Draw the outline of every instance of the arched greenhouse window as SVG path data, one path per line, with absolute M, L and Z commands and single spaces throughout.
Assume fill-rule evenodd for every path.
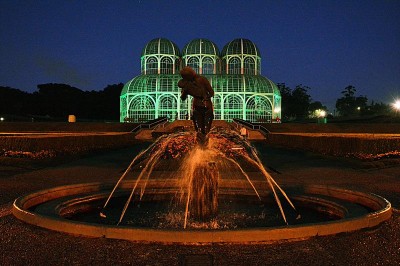
M 244 60 L 244 74 L 256 75 L 255 74 L 255 63 L 253 58 L 252 58 L 249 57 Z
M 144 122 L 148 121 L 156 119 L 155 118 L 155 107 L 154 103 L 150 97 L 146 96 L 140 96 L 133 99 L 130 104 L 128 112 L 128 119 L 133 122 Z
M 196 57 L 191 57 L 187 62 L 187 66 L 189 66 L 194 69 L 196 73 L 199 74 L 199 59 Z
M 247 121 L 256 122 L 271 122 L 272 116 L 272 107 L 270 101 L 266 98 L 262 96 L 255 96 L 248 100 L 248 101 L 245 108 L 246 112 L 246 119 Z
M 167 95 L 160 99 L 159 106 L 158 111 L 159 109 L 159 113 L 158 117 L 167 117 L 169 121 L 172 121 L 177 119 L 178 112 L 177 107 L 177 103 L 175 98 L 171 95 Z
M 202 69 L 202 74 L 214 74 L 214 64 L 213 60 L 209 57 L 205 57 L 203 60 Z
M 241 66 L 240 59 L 236 57 L 234 57 L 230 59 L 228 65 L 228 74 L 241 74 Z
M 147 59 L 146 64 L 146 74 L 158 74 L 158 65 L 157 58 L 153 57 L 151 57 Z
M 167 57 L 163 57 L 161 60 L 160 67 L 160 74 L 173 74 L 173 62 L 171 58 Z
M 225 100 L 224 103 L 224 120 L 230 121 L 234 118 L 238 118 L 243 119 L 243 103 L 242 98 L 236 95 L 228 95 Z

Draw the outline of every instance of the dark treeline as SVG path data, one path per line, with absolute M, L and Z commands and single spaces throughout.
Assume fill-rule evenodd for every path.
M 32 93 L 28 93 L 20 90 L 8 87 L 0 87 L 0 117 L 6 117 L 6 121 L 66 121 L 68 115 L 75 115 L 79 121 L 119 121 L 119 99 L 121 91 L 124 85 L 120 84 L 109 85 L 101 91 L 84 91 L 66 84 L 57 84 L 50 83 L 37 86 L 38 90 Z M 280 91 L 282 99 L 282 120 L 285 122 L 314 118 L 319 116 L 318 110 L 325 110 L 328 116 L 332 116 L 332 114 L 328 114 L 328 109 L 321 102 L 313 100 L 309 93 L 312 88 L 299 84 L 293 90 L 283 83 L 278 83 L 277 86 Z M 368 97 L 361 95 L 357 96 L 355 87 L 350 85 L 341 91 L 341 97 L 336 100 L 336 112 L 335 116 L 344 117 L 351 117 L 371 115 L 381 115 L 393 113 L 389 105 L 372 101 L 368 104 Z
M 327 116 L 332 117 L 332 114 L 328 114 L 328 109 L 319 101 L 314 101 L 308 92 L 312 89 L 310 87 L 299 84 L 293 89 L 289 88 L 285 83 L 278 83 L 277 86 L 280 91 L 282 99 L 282 121 L 286 121 L 303 120 L 309 118 L 319 117 L 321 109 L 325 111 Z M 345 118 L 352 117 L 382 115 L 394 114 L 389 105 L 372 101 L 368 104 L 368 97 L 363 95 L 357 96 L 356 93 L 356 87 L 350 85 L 340 92 L 342 97 L 336 99 L 336 105 L 335 103 L 336 111 L 335 116 Z
M 68 115 L 75 115 L 78 120 L 119 121 L 119 97 L 124 84 L 119 84 L 109 85 L 101 91 L 84 91 L 66 84 L 56 84 L 50 83 L 48 84 L 42 84 L 37 86 L 38 90 L 32 93 L 28 93 L 20 90 L 8 87 L 0 87 L 0 115 L 11 117 L 7 120 L 19 120 L 23 119 L 36 120 L 45 120 L 66 121 Z

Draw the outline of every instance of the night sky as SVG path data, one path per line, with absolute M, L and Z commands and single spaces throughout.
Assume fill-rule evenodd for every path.
M 336 100 L 342 96 L 341 91 L 348 85 L 356 86 L 356 96 L 365 95 L 370 101 L 390 103 L 400 95 L 400 0 L 317 0 L 313 1 L 255 0 L 217 0 L 183 1 L 179 0 L 105 1 L 80 1 L 76 0 L 62 1 L 34 1 L 0 0 L 0 86 L 8 86 L 30 92 L 36 91 L 38 83 L 64 83 L 85 90 L 101 90 L 110 84 L 123 83 L 140 74 L 140 55 L 146 43 L 155 38 L 162 37 L 174 42 L 181 48 L 194 38 L 205 38 L 215 42 L 220 50 L 230 41 L 236 38 L 250 39 L 258 46 L 262 59 L 262 75 L 277 83 L 284 83 L 293 89 L 298 83 L 312 88 L 309 92 L 314 101 L 320 101 L 332 110 Z

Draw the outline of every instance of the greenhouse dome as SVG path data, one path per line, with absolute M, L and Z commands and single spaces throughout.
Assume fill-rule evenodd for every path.
M 280 121 L 281 113 L 281 97 L 277 86 L 269 79 L 260 75 L 260 54 L 255 44 L 246 39 L 236 39 L 225 45 L 220 58 L 218 47 L 211 41 L 204 39 L 195 39 L 185 45 L 181 54 L 176 44 L 166 39 L 158 38 L 150 41 L 143 50 L 141 59 L 142 67 L 142 74 L 128 81 L 122 89 L 120 99 L 120 122 L 143 122 L 166 116 L 170 120 L 191 119 L 191 97 L 184 101 L 180 100 L 180 88 L 176 85 L 180 79 L 179 70 L 185 66 L 190 66 L 209 80 L 215 92 L 215 96 L 212 99 L 214 106 L 215 119 L 230 121 L 235 117 L 253 122 L 267 122 Z
M 259 50 L 255 44 L 251 41 L 247 39 L 235 39 L 224 46 L 224 47 L 221 53 L 222 63 L 222 73 L 227 74 L 241 74 L 260 75 L 261 71 L 260 67 L 261 63 L 261 58 Z
M 142 52 L 141 59 L 141 74 L 173 74 L 178 73 L 179 69 L 180 61 L 180 50 L 176 44 L 166 39 L 162 38 L 156 38 L 147 43 Z
M 235 39 L 225 45 L 221 53 L 222 58 L 223 57 L 227 55 L 237 55 L 241 54 L 248 55 L 259 56 L 260 58 L 260 54 L 259 50 L 255 44 L 251 41 L 247 39 Z
M 192 67 L 198 74 L 215 74 L 219 73 L 220 65 L 219 55 L 219 51 L 216 45 L 212 42 L 208 40 L 204 39 L 195 39 L 190 42 L 183 48 L 182 57 L 184 65 Z

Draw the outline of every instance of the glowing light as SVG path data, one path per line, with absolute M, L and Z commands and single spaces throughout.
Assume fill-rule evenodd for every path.
M 314 111 L 313 117 L 315 117 L 322 118 L 326 116 L 326 111 L 322 109 L 318 109 Z
M 393 107 L 396 111 L 400 111 L 400 100 L 399 99 L 395 101 L 392 105 Z
M 0 121 L 4 121 L 5 120 L 4 117 L 0 117 Z
M 274 112 L 277 113 L 281 112 L 281 108 L 278 107 L 274 109 Z

